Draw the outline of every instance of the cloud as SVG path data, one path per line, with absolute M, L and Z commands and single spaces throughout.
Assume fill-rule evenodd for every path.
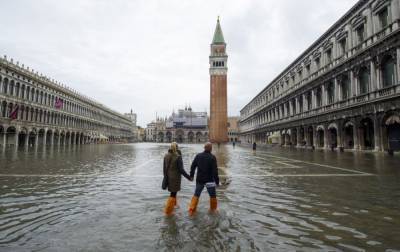
M 189 1 L 175 0 L 167 1 L 139 0 L 135 1 L 121 0 L 114 1 L 98 0 L 66 1 L 36 0 L 38 1 L 15 0 L 2 2 L 0 29 L 2 33 L 0 40 L 0 53 L 5 54 L 37 70 L 122 113 L 127 112 L 132 108 L 138 115 L 139 124 L 143 126 L 154 118 L 156 114 L 166 116 L 173 110 L 190 103 L 195 110 L 203 111 L 209 107 L 209 86 L 208 65 L 209 47 L 215 27 L 216 17 L 220 14 L 222 27 L 228 47 L 229 60 L 228 87 L 229 115 L 238 115 L 241 108 L 262 89 L 355 3 L 354 0 L 260 1 L 231 0 L 227 1 Z

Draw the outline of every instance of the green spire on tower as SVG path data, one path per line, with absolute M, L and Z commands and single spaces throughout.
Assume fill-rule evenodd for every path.
M 213 39 L 212 44 L 225 44 L 224 38 L 220 24 L 219 16 L 218 16 L 216 28 L 215 30 Z

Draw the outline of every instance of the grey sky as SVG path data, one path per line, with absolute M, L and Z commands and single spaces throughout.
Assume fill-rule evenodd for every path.
M 102 0 L 59 1 L 49 0 L 1 0 L 0 9 L 1 22 L 0 53 L 8 56 L 97 100 L 105 105 L 122 113 L 127 112 L 132 108 L 138 115 L 139 125 L 143 126 L 156 117 L 156 112 L 161 116 L 169 115 L 173 108 L 178 109 L 190 103 L 194 110 L 203 111 L 209 108 L 209 82 L 208 67 L 209 45 L 212 39 L 217 16 L 221 15 L 221 24 L 227 44 L 228 60 L 228 115 L 238 115 L 240 109 L 349 9 L 357 0 L 282 0 L 278 1 L 270 0 L 257 1 L 243 0 L 197 0 L 193 1 L 175 0 L 161 1 L 145 0 L 141 1 L 119 0 L 108 1 Z

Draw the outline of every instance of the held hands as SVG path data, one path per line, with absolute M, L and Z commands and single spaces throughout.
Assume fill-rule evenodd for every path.
M 194 179 L 194 177 L 190 177 L 189 180 L 189 181 L 193 181 Z

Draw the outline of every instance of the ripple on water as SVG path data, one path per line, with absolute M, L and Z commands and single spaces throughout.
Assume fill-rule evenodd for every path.
M 355 251 L 369 250 L 382 251 L 396 248 L 400 234 L 399 225 L 399 204 L 393 192 L 400 191 L 398 180 L 384 177 L 378 179 L 368 178 L 330 178 L 326 180 L 312 178 L 256 177 L 234 176 L 234 174 L 272 174 L 277 168 L 269 169 L 271 162 L 254 158 L 253 153 L 239 147 L 235 149 L 222 147 L 215 151 L 220 165 L 228 175 L 225 185 L 218 188 L 219 213 L 213 216 L 208 213 L 208 195 L 204 191 L 200 201 L 198 214 L 192 218 L 187 216 L 187 209 L 195 184 L 182 179 L 182 191 L 178 193 L 178 202 L 180 206 L 172 218 L 164 218 L 163 210 L 168 193 L 160 189 L 161 177 L 162 157 L 166 150 L 166 145 L 139 144 L 135 145 L 84 146 L 78 151 L 60 151 L 53 154 L 48 153 L 39 159 L 32 155 L 16 158 L 3 171 L 25 174 L 53 174 L 46 177 L 0 177 L 0 249 L 11 251 L 18 249 L 26 250 L 93 251 L 294 251 Z M 181 145 L 186 170 L 193 156 L 203 148 L 199 145 Z M 335 162 L 320 157 L 315 153 L 309 154 L 321 162 Z M 287 149 L 284 155 L 299 155 Z M 302 153 L 300 158 L 309 158 Z M 326 173 L 321 166 L 320 173 Z

